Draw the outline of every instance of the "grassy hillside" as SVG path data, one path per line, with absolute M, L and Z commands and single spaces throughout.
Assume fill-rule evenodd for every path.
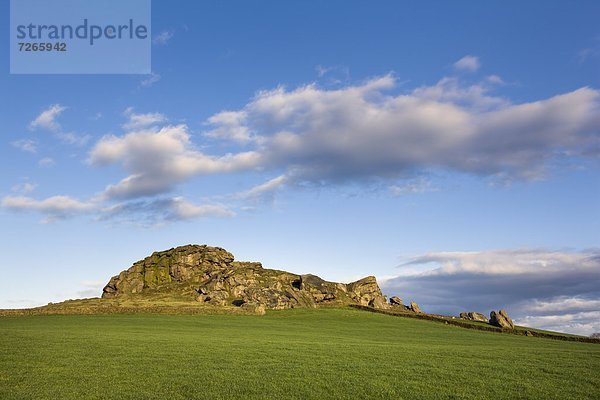
M 489 333 L 426 321 L 393 317 L 350 309 L 297 309 L 269 313 L 265 316 L 200 315 L 85 315 L 0 317 L 0 399 L 7 399 L 285 399 L 399 399 L 408 398 L 431 399 L 523 398 L 540 399 L 595 399 L 600 385 L 600 345 Z

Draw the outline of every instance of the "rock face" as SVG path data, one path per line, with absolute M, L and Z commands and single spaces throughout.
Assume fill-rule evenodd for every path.
M 261 307 L 269 309 L 282 309 L 298 307 L 314 307 L 324 305 L 360 304 L 377 308 L 389 308 L 374 276 L 370 276 L 349 284 L 329 282 L 313 275 L 298 275 L 278 270 L 264 269 L 259 262 L 236 262 L 232 254 L 221 248 L 202 245 L 188 245 L 156 253 L 135 263 L 130 268 L 111 278 L 103 290 L 102 298 L 115 298 L 139 295 L 176 297 L 218 306 L 232 305 L 250 308 L 260 314 Z
M 514 324 L 511 318 L 507 314 L 505 310 L 499 310 L 498 312 L 494 311 L 490 312 L 490 317 L 489 324 L 505 329 L 514 329 Z
M 476 321 L 484 322 L 488 323 L 488 318 L 486 318 L 484 314 L 476 312 L 463 312 L 459 315 L 461 319 Z

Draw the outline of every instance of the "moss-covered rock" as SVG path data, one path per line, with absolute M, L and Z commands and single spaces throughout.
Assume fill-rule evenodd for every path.
M 247 304 L 262 306 L 268 309 L 284 309 L 298 307 L 314 307 L 326 305 L 360 304 L 377 308 L 389 308 L 374 277 L 370 276 L 349 284 L 329 282 L 313 275 L 298 275 L 283 271 L 266 269 L 258 262 L 236 262 L 232 254 L 221 248 L 202 245 L 189 245 L 155 253 L 133 264 L 129 269 L 112 278 L 103 289 L 103 298 L 124 298 L 141 293 L 150 296 L 158 296 L 167 294 L 171 296 L 182 296 L 200 302 L 218 306 L 240 306 Z

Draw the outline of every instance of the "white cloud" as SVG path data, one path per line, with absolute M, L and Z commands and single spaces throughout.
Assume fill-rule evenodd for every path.
M 191 220 L 199 218 L 214 217 L 221 218 L 234 216 L 235 214 L 230 208 L 225 205 L 208 203 L 204 204 L 195 204 L 188 201 L 181 197 L 176 197 L 172 198 L 157 198 L 146 200 L 138 200 L 122 202 L 112 206 L 104 208 L 99 215 L 100 219 L 114 221 L 146 227 L 160 226 L 170 222 Z
M 96 165 L 120 164 L 131 174 L 118 183 L 107 187 L 104 194 L 110 198 L 130 198 L 157 195 L 171 190 L 178 184 L 194 176 L 233 172 L 252 168 L 259 164 L 260 156 L 254 152 L 246 152 L 234 154 L 226 154 L 218 157 L 206 155 L 194 148 L 186 125 L 164 126 L 159 130 L 155 129 L 139 130 L 120 137 L 114 136 L 106 136 L 95 145 L 90 154 L 89 163 Z
M 250 131 L 264 169 L 286 169 L 288 177 L 298 182 L 320 184 L 373 179 L 393 179 L 434 169 L 464 172 L 500 179 L 538 179 L 543 176 L 545 164 L 560 154 L 577 157 L 600 146 L 600 92 L 587 88 L 535 102 L 515 104 L 504 98 L 490 95 L 490 82 L 464 86 L 455 78 L 445 78 L 433 86 L 418 88 L 406 94 L 389 95 L 385 92 L 394 88 L 396 80 L 390 75 L 369 80 L 362 85 L 327 91 L 312 84 L 289 91 L 281 87 L 259 93 L 241 109 L 213 116 L 207 120 L 218 137 L 248 140 Z
M 506 99 L 488 94 L 492 87 L 499 84 L 499 77 L 487 78 L 481 83 L 468 86 L 461 85 L 460 79 L 453 77 L 445 77 L 432 86 L 423 86 L 416 89 L 412 92 L 413 96 L 424 99 L 438 102 L 454 104 L 468 109 L 471 113 L 495 110 L 510 106 L 510 102 Z
M 130 107 L 125 110 L 124 114 L 128 117 L 128 121 L 121 126 L 127 130 L 136 130 L 147 127 L 162 123 L 167 121 L 167 117 L 162 114 L 157 112 L 151 113 L 145 113 L 141 114 L 135 113 L 132 107 Z
M 35 212 L 44 216 L 43 223 L 47 223 L 83 215 L 89 216 L 98 220 L 123 222 L 143 226 L 155 226 L 176 221 L 182 221 L 208 217 L 222 218 L 235 216 L 235 212 L 226 205 L 216 203 L 194 204 L 181 197 L 165 198 L 156 198 L 148 200 L 132 201 L 127 201 L 115 204 L 103 202 L 101 198 L 97 198 L 87 201 L 83 201 L 67 196 L 55 196 L 40 200 L 24 196 L 6 196 L 0 200 L 0 207 L 17 212 Z M 31 192 L 37 185 L 24 184 L 13 187 L 14 191 L 24 193 Z
M 187 201 L 181 197 L 174 198 L 172 203 L 173 213 L 173 219 L 186 220 L 207 216 L 226 217 L 231 217 L 236 214 L 224 205 L 212 204 L 196 205 Z
M 439 268 L 424 273 L 429 276 L 435 275 L 440 276 L 461 274 L 462 273 L 484 275 L 505 275 L 509 274 L 516 275 L 544 272 L 544 274 L 557 273 L 566 273 L 570 269 L 577 271 L 587 270 L 591 271 L 600 269 L 600 259 L 595 258 L 593 254 L 570 253 L 564 252 L 553 252 L 541 250 L 520 249 L 522 250 L 506 250 L 479 252 L 447 252 L 426 254 L 415 259 L 404 265 L 421 265 L 430 263 L 439 264 Z
M 174 31 L 167 30 L 163 30 L 157 35 L 153 38 L 153 43 L 159 45 L 165 45 L 172 39 L 174 35 Z
M 68 108 L 59 104 L 55 104 L 50 106 L 39 115 L 28 125 L 31 130 L 42 129 L 53 132 L 55 137 L 67 144 L 81 146 L 86 144 L 91 137 L 88 135 L 79 135 L 73 132 L 64 132 L 61 126 L 56 119 Z
M 457 314 L 462 311 L 480 311 L 486 313 L 493 309 L 506 308 L 513 317 L 529 326 L 549 329 L 549 325 L 540 321 L 553 319 L 552 330 L 585 334 L 591 327 L 580 325 L 591 321 L 583 321 L 582 316 L 600 309 L 600 252 L 596 250 L 576 252 L 521 249 L 492 251 L 431 253 L 416 258 L 404 264 L 398 275 L 381 283 L 385 293 L 415 300 L 430 312 Z M 580 326 L 576 327 L 570 323 L 558 324 L 562 317 L 565 321 L 577 314 Z
M 330 71 L 331 69 L 330 67 L 326 67 L 319 65 L 318 64 L 315 68 L 316 72 L 317 70 L 318 77 L 322 77 Z
M 89 154 L 88 162 L 94 166 L 119 165 L 125 173 L 122 179 L 106 187 L 99 199 L 105 202 L 162 195 L 193 178 L 207 175 L 254 171 L 275 176 L 262 184 L 229 197 L 245 199 L 271 195 L 281 188 L 374 183 L 396 194 L 417 193 L 433 189 L 423 177 L 437 170 L 466 173 L 502 181 L 539 179 L 544 177 L 546 165 L 559 158 L 576 161 L 581 157 L 597 157 L 600 146 L 600 91 L 587 88 L 528 103 L 514 104 L 508 99 L 493 95 L 494 88 L 503 82 L 500 77 L 489 76 L 479 83 L 466 85 L 456 78 L 444 78 L 435 84 L 398 93 L 394 76 L 386 75 L 368 80 L 360 84 L 330 90 L 312 84 L 289 90 L 283 87 L 260 91 L 241 108 L 217 113 L 206 120 L 207 130 L 204 135 L 236 150 L 229 152 L 211 152 L 197 147 L 187 125 L 170 125 L 162 113 L 135 113 L 132 107 L 126 110 L 125 135 L 107 135 L 96 142 Z M 43 117 L 46 126 L 55 118 Z M 227 147 L 214 145 L 211 149 L 222 149 Z M 53 162 L 48 160 L 40 163 L 47 165 Z
M 231 140 L 241 143 L 246 143 L 251 141 L 252 139 L 250 130 L 245 126 L 247 115 L 244 111 L 230 112 L 232 111 L 224 111 L 210 117 L 207 122 L 208 125 L 217 126 L 217 128 L 204 133 L 205 136 L 218 139 Z
M 350 78 L 350 71 L 348 67 L 344 66 L 326 66 L 318 65 L 315 69 L 317 73 L 318 78 L 323 78 L 326 83 L 336 85 L 348 82 Z
M 479 69 L 481 65 L 478 57 L 469 55 L 468 55 L 455 62 L 454 65 L 455 69 L 463 71 L 471 72 L 475 72 Z
M 70 197 L 62 196 L 53 196 L 42 200 L 38 200 L 24 196 L 7 196 L 3 198 L 0 203 L 2 207 L 10 210 L 23 212 L 36 211 L 46 216 L 45 223 L 63 219 L 74 215 L 88 213 L 94 210 L 96 206 L 92 203 L 88 202 L 84 202 Z
M 76 199 L 66 196 L 55 196 L 42 200 L 36 200 L 28 197 L 20 196 L 7 196 L 2 199 L 2 206 L 16 210 L 38 210 L 44 212 L 60 214 L 65 212 L 76 211 L 86 211 L 91 209 L 95 206 L 89 203 L 82 202 Z
M 51 158 L 47 157 L 39 160 L 38 163 L 39 166 L 42 167 L 46 168 L 54 166 L 57 163 Z
M 55 104 L 40 113 L 29 125 L 31 129 L 36 129 L 40 128 L 56 132 L 60 130 L 60 125 L 55 119 L 67 108 L 59 104 Z
M 37 188 L 38 185 L 34 183 L 26 182 L 25 183 L 17 184 L 10 189 L 14 192 L 21 193 L 25 193 L 23 194 L 29 193 L 33 191 Z
M 161 75 L 157 73 L 153 72 L 151 72 L 148 76 L 140 81 L 140 85 L 143 87 L 150 87 L 156 83 L 161 80 Z
M 594 59 L 598 59 L 600 56 L 600 35 L 598 35 L 590 42 L 590 46 L 582 49 L 577 53 L 578 58 L 580 63 L 583 63 Z
M 535 299 L 524 307 L 524 310 L 531 313 L 553 313 L 569 311 L 589 311 L 600 310 L 600 299 L 589 299 L 578 296 L 573 297 L 565 296 L 559 296 L 546 300 L 539 300 Z
M 496 85 L 504 85 L 505 83 L 503 79 L 497 75 L 490 75 L 485 78 L 485 79 L 488 83 Z
M 437 191 L 432 185 L 430 181 L 421 177 L 400 184 L 392 185 L 389 188 L 393 195 L 400 196 Z
M 13 141 L 11 144 L 15 147 L 25 152 L 28 152 L 33 154 L 37 153 L 37 142 L 33 140 L 29 139 L 20 139 L 22 140 Z
M 600 331 L 600 311 L 590 311 L 588 312 L 571 313 L 558 315 L 536 316 L 526 316 L 521 318 L 515 319 L 515 323 L 519 325 L 535 327 L 540 329 L 565 332 L 589 337 L 592 333 Z
M 254 187 L 248 190 L 238 194 L 238 197 L 243 198 L 258 198 L 266 196 L 264 195 L 269 195 L 278 190 L 279 190 L 288 182 L 289 178 L 283 174 L 279 176 L 261 184 Z
M 557 157 L 577 157 L 588 154 L 600 146 L 600 92 L 587 88 L 535 102 L 516 104 L 489 93 L 500 78 L 465 86 L 457 78 L 445 78 L 430 87 L 420 87 L 404 94 L 386 94 L 395 88 L 396 80 L 391 74 L 356 85 L 333 90 L 322 89 L 313 84 L 289 91 L 282 87 L 257 93 L 243 108 L 217 113 L 207 119 L 208 130 L 203 135 L 225 142 L 231 141 L 251 147 L 248 151 L 212 155 L 196 149 L 186 125 L 164 125 L 167 118 L 161 113 L 136 114 L 131 108 L 125 111 L 129 119 L 124 128 L 132 131 L 122 136 L 106 136 L 96 143 L 88 160 L 95 165 L 120 164 L 129 174 L 123 180 L 106 188 L 105 195 L 111 198 L 131 198 L 161 194 L 194 177 L 211 174 L 224 174 L 248 170 L 278 171 L 288 185 L 316 186 L 353 182 L 413 180 L 403 185 L 394 183 L 390 189 L 398 193 L 423 190 L 425 183 L 413 184 L 423 174 L 436 169 L 469 173 L 504 181 L 541 179 L 544 175 L 546 164 Z
M 71 145 L 84 146 L 92 138 L 88 135 L 79 135 L 75 133 L 71 132 L 57 132 L 56 135 L 61 141 L 67 144 Z

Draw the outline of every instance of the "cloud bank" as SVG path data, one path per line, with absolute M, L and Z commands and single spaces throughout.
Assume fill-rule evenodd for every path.
M 170 192 L 176 185 L 199 176 L 257 170 L 276 172 L 271 179 L 285 180 L 288 185 L 326 185 L 414 178 L 432 169 L 479 175 L 485 178 L 508 180 L 542 179 L 550 162 L 562 157 L 597 157 L 600 146 L 600 92 L 588 87 L 535 102 L 516 104 L 489 93 L 500 80 L 496 78 L 465 87 L 457 78 L 445 78 L 432 86 L 420 87 L 403 94 L 387 94 L 396 87 L 396 80 L 391 74 L 366 81 L 362 84 L 333 90 L 322 89 L 313 84 L 290 90 L 281 87 L 259 93 L 241 109 L 217 113 L 206 120 L 204 139 L 234 144 L 240 150 L 223 154 L 211 154 L 198 150 L 187 125 L 166 125 L 166 117 L 159 113 L 137 114 L 129 111 L 129 121 L 123 126 L 127 131 L 123 136 L 105 136 L 91 149 L 89 161 L 92 165 L 118 164 L 129 173 L 123 180 L 106 188 L 106 196 L 113 198 L 139 198 Z
M 489 95 L 490 85 L 485 83 L 463 87 L 456 78 L 446 78 L 432 86 L 418 88 L 407 94 L 391 95 L 385 94 L 395 87 L 395 77 L 388 75 L 367 81 L 363 85 L 328 91 L 311 85 L 288 91 L 282 88 L 261 92 L 241 110 L 224 112 L 208 119 L 214 130 L 208 132 L 209 137 L 252 143 L 262 168 L 285 169 L 288 180 L 318 184 L 361 180 L 394 178 L 417 174 L 425 170 L 438 169 L 511 179 L 533 179 L 543 177 L 546 164 L 562 154 L 575 156 L 593 153 L 600 143 L 600 92 L 586 88 L 535 102 L 514 105 L 506 99 Z
M 474 175 L 499 182 L 523 181 L 544 179 L 551 164 L 565 160 L 600 159 L 600 91 L 586 87 L 545 99 L 518 104 L 493 93 L 503 83 L 500 77 L 491 75 L 476 83 L 466 84 L 457 77 L 446 77 L 432 85 L 400 91 L 395 76 L 388 74 L 356 84 L 335 88 L 323 88 L 314 83 L 289 90 L 283 86 L 259 92 L 239 109 L 219 112 L 206 119 L 203 131 L 193 132 L 187 124 L 173 124 L 160 112 L 136 113 L 132 107 L 126 110 L 122 134 L 105 135 L 90 148 L 87 164 L 99 168 L 116 164 L 123 173 L 123 177 L 102 189 L 96 199 L 107 207 L 129 201 L 145 201 L 180 198 L 171 194 L 184 183 L 210 175 L 229 175 L 247 172 L 259 172 L 267 178 L 263 183 L 220 196 L 235 200 L 274 196 L 275 192 L 294 187 L 304 188 L 355 184 L 387 187 L 392 195 L 403 195 L 433 190 L 425 177 L 433 171 Z M 55 119 L 67 108 L 56 103 L 40 114 L 29 126 L 53 131 L 64 141 L 77 142 L 77 135 L 69 139 Z M 455 68 L 472 71 L 480 67 L 477 57 L 467 56 L 457 62 Z M 31 203 L 30 210 L 43 210 Z
M 600 312 L 600 249 L 578 252 L 566 252 L 542 250 L 521 249 L 492 251 L 432 253 L 418 257 L 402 265 L 400 275 L 383 281 L 382 288 L 390 295 L 398 295 L 405 299 L 415 299 L 427 311 L 457 315 L 460 311 L 480 311 L 486 313 L 493 309 L 506 308 L 519 324 L 587 335 L 600 330 L 600 319 L 596 317 Z

